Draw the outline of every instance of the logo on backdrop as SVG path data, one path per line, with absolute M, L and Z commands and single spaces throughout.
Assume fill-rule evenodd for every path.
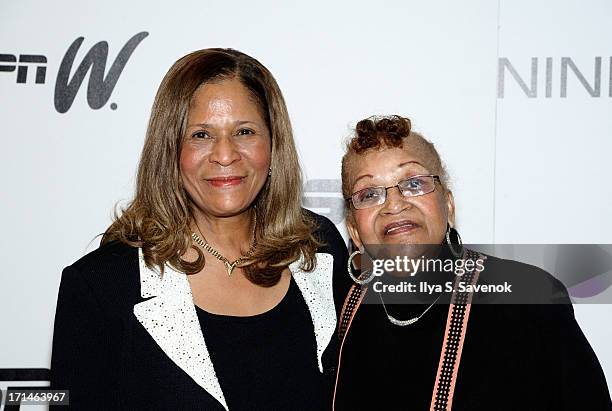
M 76 65 L 75 61 L 76 55 L 84 41 L 84 37 L 77 38 L 70 46 L 61 61 L 55 82 L 54 99 L 54 106 L 57 112 L 65 113 L 70 109 L 87 73 L 89 73 L 89 79 L 87 87 L 87 102 L 91 109 L 100 109 L 107 103 L 116 85 L 123 70 L 137 46 L 148 36 L 148 32 L 140 32 L 129 39 L 120 51 L 107 72 L 106 71 L 108 56 L 108 42 L 100 41 L 91 48 L 79 64 L 71 78 L 70 73 Z M 18 55 L 8 54 L 0 54 L 0 72 L 13 72 L 17 70 L 16 84 L 28 84 L 28 69 L 36 69 L 35 74 L 34 84 L 46 84 L 47 57 L 43 55 L 23 54 Z M 110 108 L 114 110 L 118 107 L 116 103 L 111 103 Z
M 504 98 L 506 87 L 506 75 L 509 75 L 528 98 L 536 98 L 541 97 L 550 98 L 557 96 L 564 98 L 568 98 L 568 74 L 570 70 L 575 80 L 582 86 L 588 95 L 596 98 L 602 96 L 602 57 L 594 57 L 593 67 L 583 66 L 579 69 L 573 59 L 569 57 L 554 58 L 549 56 L 542 60 L 537 57 L 531 57 L 530 72 L 520 74 L 508 57 L 498 58 L 498 98 Z M 610 75 L 607 94 L 612 98 L 612 56 L 609 60 Z M 543 72 L 544 78 L 544 90 L 538 89 L 538 77 Z M 524 66 L 526 62 L 520 61 L 519 65 Z M 591 69 L 593 76 L 587 74 Z
M 33 55 L 25 54 L 19 55 L 19 60 L 16 55 L 8 54 L 0 54 L 0 63 L 5 63 L 0 65 L 0 72 L 14 72 L 17 68 L 17 74 L 16 83 L 26 83 L 28 74 L 28 68 L 32 66 L 36 67 L 36 73 L 35 84 L 44 84 L 46 76 L 46 66 L 47 60 L 46 56 L 40 55 Z
M 335 224 L 340 224 L 345 217 L 345 203 L 341 193 L 341 180 L 337 179 L 313 179 L 307 181 L 304 188 L 304 194 L 302 200 L 304 207 L 308 208 L 315 212 L 323 215 L 327 217 Z

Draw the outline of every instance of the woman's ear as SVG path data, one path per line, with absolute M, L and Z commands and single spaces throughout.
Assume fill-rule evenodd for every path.
M 449 223 L 451 227 L 455 227 L 455 207 L 454 198 L 452 192 L 449 190 L 447 190 L 446 195 L 446 201 L 448 216 L 448 223 Z
M 352 220 L 352 218 L 347 218 L 346 225 L 347 225 L 347 229 L 352 241 L 358 249 L 362 249 L 363 244 L 362 243 L 358 232 Z

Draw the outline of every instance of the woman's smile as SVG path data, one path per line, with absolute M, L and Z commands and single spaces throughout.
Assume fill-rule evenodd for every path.
M 398 236 L 402 234 L 413 234 L 417 230 L 421 228 L 421 226 L 412 220 L 404 219 L 405 220 L 396 221 L 388 224 L 384 226 L 383 233 L 384 236 Z
M 236 176 L 229 176 L 225 177 L 219 176 L 221 177 L 215 177 L 204 179 L 212 186 L 218 188 L 227 188 L 234 187 L 238 185 L 243 183 L 246 177 Z

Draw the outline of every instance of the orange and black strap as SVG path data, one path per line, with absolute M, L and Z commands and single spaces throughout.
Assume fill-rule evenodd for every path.
M 450 411 L 458 375 L 459 366 L 467 329 L 473 294 L 472 292 L 454 292 L 451 301 L 449 308 L 441 354 L 431 402 L 430 411 Z M 455 282 L 455 288 L 459 282 L 474 285 L 478 281 L 479 272 L 475 269 L 471 272 L 467 272 L 462 276 L 457 278 Z M 484 261 L 486 257 L 467 249 L 464 259 L 471 259 L 476 262 L 478 258 Z

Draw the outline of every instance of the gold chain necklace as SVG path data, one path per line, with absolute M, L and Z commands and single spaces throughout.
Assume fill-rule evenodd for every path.
M 250 248 L 247 253 L 246 256 L 242 256 L 235 260 L 236 261 L 231 262 L 218 251 L 214 248 L 204 239 L 204 240 L 194 232 L 192 232 L 192 238 L 197 244 L 216 258 L 222 262 L 223 262 L 228 272 L 228 276 L 230 276 L 234 268 L 246 260 L 251 253 L 253 248 L 255 244 L 255 232 L 257 220 L 256 212 L 254 212 L 252 236 L 252 240 Z M 199 227 L 196 221 L 196 226 L 198 227 L 198 231 L 201 233 Z

